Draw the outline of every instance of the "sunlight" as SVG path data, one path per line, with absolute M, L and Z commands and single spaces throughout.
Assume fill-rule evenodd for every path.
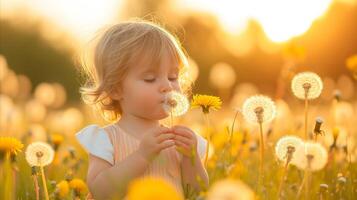
M 78 40 L 84 41 L 91 37 L 97 29 L 113 21 L 117 15 L 120 9 L 121 0 L 90 1 L 82 0 L 63 0 L 59 1 L 53 0 L 4 0 L 1 7 L 2 17 L 5 15 L 9 15 L 18 13 L 18 8 L 29 8 L 33 15 L 44 16 L 48 21 L 53 22 L 73 35 Z
M 190 0 L 185 0 L 184 3 L 186 6 L 191 8 L 210 12 L 216 15 L 221 23 L 223 24 L 224 28 L 233 33 L 240 33 L 245 27 L 249 19 L 256 19 L 262 26 L 268 37 L 275 42 L 281 42 L 286 41 L 295 36 L 301 35 L 308 30 L 314 20 L 321 16 L 325 13 L 332 1 L 333 0 L 316 0 L 312 1 L 306 0 L 283 0 L 263 1 L 259 0 L 243 1 L 233 1 L 225 0 L 221 1 L 207 0 L 195 0 L 194 3 Z

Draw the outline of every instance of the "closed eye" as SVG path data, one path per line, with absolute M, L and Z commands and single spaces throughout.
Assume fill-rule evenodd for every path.
M 151 83 L 155 82 L 155 78 L 150 78 L 152 79 L 144 79 L 145 82 Z
M 170 81 L 175 81 L 179 78 L 175 77 L 173 78 L 169 78 Z

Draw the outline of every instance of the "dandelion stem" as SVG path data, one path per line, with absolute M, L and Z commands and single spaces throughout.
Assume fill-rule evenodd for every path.
M 204 163 L 206 168 L 207 168 L 208 158 L 209 149 L 210 143 L 210 136 L 211 138 L 210 131 L 210 124 L 208 114 L 204 113 L 205 119 L 207 126 L 208 131 L 207 132 L 207 146 L 205 156 L 205 161 Z
M 13 195 L 12 184 L 13 186 L 12 180 L 11 163 L 10 158 L 10 154 L 8 151 L 5 156 L 5 160 L 4 167 L 5 175 L 4 173 L 5 179 L 4 177 L 5 181 L 4 194 L 4 199 L 13 199 L 12 193 Z
M 297 194 L 297 198 L 295 199 L 300 199 L 301 193 L 306 181 L 307 177 L 307 169 L 305 169 L 304 174 L 304 176 L 300 186 Z
M 310 173 L 311 172 L 307 171 L 307 177 L 305 191 L 305 200 L 308 200 L 309 198 L 309 190 L 311 183 L 311 178 Z
M 282 179 L 281 178 L 278 190 L 278 194 L 277 192 L 278 196 L 278 199 L 281 199 L 281 192 L 283 184 L 285 180 L 286 175 L 288 170 L 289 163 L 289 159 L 287 159 L 283 170 Z
M 41 199 L 39 197 L 39 189 L 40 191 L 38 183 L 37 175 L 32 175 L 34 183 L 34 187 L 36 196 L 36 200 L 37 200 Z
M 40 165 L 40 168 L 42 180 L 45 194 L 46 200 L 49 200 L 49 197 L 47 187 L 46 180 L 43 167 L 44 166 Z
M 308 134 L 308 100 L 306 96 L 305 101 L 305 123 L 304 125 L 305 129 L 304 130 L 305 134 L 305 138 L 306 140 L 309 139 Z
M 259 175 L 260 179 L 259 177 L 259 181 L 262 185 L 263 176 L 264 154 L 264 143 L 263 130 L 262 123 L 259 123 L 260 135 L 260 166 Z
M 173 125 L 173 117 L 172 108 L 170 111 L 170 129 Z
M 234 117 L 232 125 L 229 139 L 229 142 L 230 144 L 233 136 L 235 122 L 239 112 L 239 110 L 237 110 Z

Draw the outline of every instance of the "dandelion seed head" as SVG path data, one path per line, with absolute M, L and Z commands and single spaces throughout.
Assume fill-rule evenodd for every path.
M 320 96 L 321 93 L 323 88 L 323 84 L 321 79 L 316 73 L 310 72 L 303 72 L 294 76 L 291 83 L 291 88 L 293 93 L 297 98 L 301 99 L 305 99 L 305 97 L 308 99 L 314 99 Z
M 268 97 L 260 95 L 255 95 L 245 100 L 242 110 L 244 118 L 248 121 L 252 123 L 258 123 L 269 122 L 275 118 L 276 114 L 276 107 L 274 102 Z
M 43 142 L 34 142 L 28 146 L 25 153 L 26 155 L 26 159 L 30 166 L 46 166 L 50 164 L 53 160 L 54 156 L 54 151 L 52 147 L 48 144 Z
M 286 161 L 288 158 L 288 153 L 291 153 L 291 157 L 289 163 L 295 163 L 296 161 L 296 159 L 294 155 L 297 149 L 302 148 L 304 144 L 304 142 L 299 138 L 295 136 L 286 136 L 279 139 L 275 147 L 275 153 L 277 157 L 280 161 L 286 162 Z
M 172 91 L 166 94 L 165 101 L 163 105 L 164 110 L 169 114 L 171 114 L 176 117 L 184 114 L 188 111 L 189 107 L 190 107 L 189 102 L 185 95 L 179 92 L 173 91 Z
M 327 150 L 319 143 L 310 142 L 306 142 L 303 146 L 303 148 L 299 148 L 296 152 L 296 162 L 294 162 L 294 165 L 303 170 L 306 169 L 312 171 L 316 171 L 320 170 L 325 167 L 326 163 L 327 163 L 328 157 Z

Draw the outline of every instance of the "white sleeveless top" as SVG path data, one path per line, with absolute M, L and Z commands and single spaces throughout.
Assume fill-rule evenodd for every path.
M 85 150 L 89 153 L 105 160 L 112 165 L 121 161 L 138 149 L 140 142 L 138 139 L 127 133 L 116 124 L 111 124 L 102 128 L 95 124 L 85 127 L 76 134 L 76 138 Z M 179 193 L 183 195 L 182 181 L 181 176 L 181 168 L 180 166 L 183 155 L 177 151 L 175 146 L 162 150 L 159 154 L 148 166 L 143 176 L 156 176 L 164 179 L 173 184 Z M 196 134 L 198 152 L 201 159 L 203 159 L 206 153 L 207 141 L 200 135 Z

